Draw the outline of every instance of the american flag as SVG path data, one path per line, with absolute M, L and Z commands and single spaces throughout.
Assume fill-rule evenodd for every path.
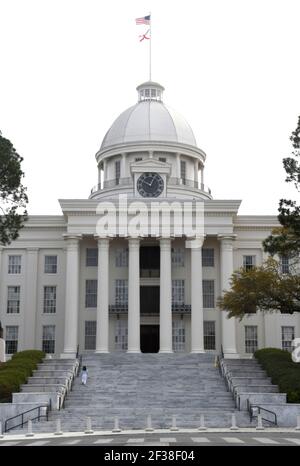
M 140 18 L 136 18 L 136 25 L 140 25 L 144 24 L 149 25 L 150 23 L 151 15 L 147 15 L 149 16 L 145 16 Z

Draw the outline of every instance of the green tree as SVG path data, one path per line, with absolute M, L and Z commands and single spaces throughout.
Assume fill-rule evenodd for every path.
M 278 219 L 281 226 L 273 230 L 271 235 L 264 240 L 263 244 L 264 250 L 272 256 L 288 256 L 291 261 L 291 273 L 287 274 L 282 273 L 280 261 L 271 258 L 261 266 L 250 270 L 240 269 L 231 276 L 231 289 L 225 293 L 218 301 L 220 309 L 229 311 L 229 317 L 237 317 L 242 318 L 245 314 L 252 313 L 259 309 L 263 311 L 279 311 L 283 313 L 300 312 L 300 277 L 297 267 L 300 251 L 300 207 L 294 200 L 281 199 L 279 203 L 279 212 Z M 300 192 L 300 118 L 299 116 L 297 127 L 290 137 L 293 147 L 292 157 L 283 158 L 283 165 L 287 175 L 286 182 L 295 184 L 296 190 Z
M 296 201 L 281 199 L 279 203 L 279 212 L 278 219 L 281 225 L 281 227 L 274 229 L 271 235 L 264 240 L 263 244 L 264 250 L 272 255 L 286 256 L 297 259 L 300 253 L 300 205 L 297 205 Z M 283 165 L 287 175 L 285 181 L 289 183 L 294 183 L 297 191 L 300 192 L 300 117 L 299 115 L 297 127 L 292 133 L 290 139 L 292 142 L 293 149 L 292 156 L 283 159 Z
M 241 319 L 247 314 L 254 313 L 258 309 L 265 311 L 279 311 L 283 313 L 287 313 L 300 312 L 300 276 L 294 273 L 288 274 L 282 274 L 280 263 L 274 259 L 270 258 L 262 266 L 254 267 L 249 270 L 242 268 L 234 272 L 230 281 L 231 289 L 224 294 L 218 301 L 218 305 L 220 309 L 229 311 L 229 317 L 237 317 Z
M 10 141 L 2 136 L 0 131 L 0 208 L 1 212 L 0 219 L 0 244 L 5 245 L 9 244 L 14 240 L 18 238 L 20 229 L 24 226 L 24 222 L 27 218 L 27 213 L 26 206 L 28 202 L 28 198 L 26 193 L 26 189 L 22 184 L 22 179 L 24 174 L 21 168 L 21 163 L 23 159 L 16 151 Z

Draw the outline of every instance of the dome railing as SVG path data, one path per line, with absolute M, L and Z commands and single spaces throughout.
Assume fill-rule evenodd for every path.
M 124 178 L 119 178 L 115 179 L 107 180 L 102 183 L 98 184 L 91 189 L 91 195 L 97 192 L 102 190 L 114 188 L 120 186 L 133 186 L 133 179 L 130 177 L 126 177 Z M 210 194 L 211 196 L 211 189 L 202 183 L 194 180 L 181 178 L 171 177 L 168 181 L 168 186 L 185 186 L 194 188 Z

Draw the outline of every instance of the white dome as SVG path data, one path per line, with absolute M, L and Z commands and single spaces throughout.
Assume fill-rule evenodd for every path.
M 161 100 L 161 92 L 157 98 L 151 98 L 144 97 L 144 93 L 145 89 L 151 88 L 157 91 L 163 89 L 161 86 L 155 83 L 148 82 L 138 87 L 139 94 L 140 98 L 138 103 L 124 111 L 114 122 L 104 138 L 101 146 L 101 150 L 111 146 L 128 143 L 153 141 L 160 142 L 169 142 L 197 146 L 193 131 L 185 119 L 179 114 L 172 109 L 163 104 Z

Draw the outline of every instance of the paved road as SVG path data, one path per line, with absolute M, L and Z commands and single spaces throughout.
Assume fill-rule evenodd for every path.
M 101 446 L 152 446 L 156 447 L 165 446 L 175 447 L 182 446 L 222 446 L 226 445 L 245 446 L 300 446 L 300 433 L 274 433 L 266 432 L 258 433 L 254 432 L 248 433 L 238 433 L 225 432 L 221 433 L 181 433 L 183 434 L 176 433 L 164 434 L 159 435 L 154 433 L 149 434 L 129 435 L 117 435 L 105 436 L 89 435 L 77 437 L 62 437 L 38 439 L 33 437 L 25 440 L 13 440 L 5 439 L 0 441 L 0 446 Z

